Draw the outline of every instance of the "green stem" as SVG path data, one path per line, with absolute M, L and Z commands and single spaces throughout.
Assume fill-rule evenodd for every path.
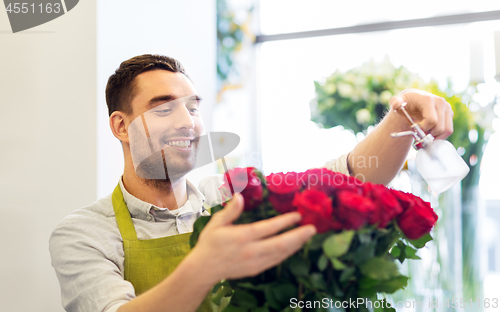
M 304 259 L 308 259 L 308 254 L 310 246 L 312 242 L 312 239 L 311 239 L 307 241 L 304 247 L 303 251 L 303 255 Z
M 261 217 L 261 220 L 267 219 L 266 216 L 266 211 L 264 205 L 260 204 L 262 205 L 259 205 Z
M 302 300 L 303 294 L 303 283 L 301 282 L 299 282 L 298 293 L 298 299 L 299 301 Z

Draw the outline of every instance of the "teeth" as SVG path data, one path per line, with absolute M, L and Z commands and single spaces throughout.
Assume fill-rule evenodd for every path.
M 185 140 L 187 141 L 172 141 L 168 142 L 168 145 L 172 145 L 182 147 L 188 147 L 190 144 L 190 140 Z

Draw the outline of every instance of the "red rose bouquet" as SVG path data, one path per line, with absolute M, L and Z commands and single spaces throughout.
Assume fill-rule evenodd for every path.
M 225 183 L 220 189 L 224 200 L 229 200 L 234 192 L 240 192 L 244 198 L 244 211 L 236 223 L 248 223 L 269 218 L 286 212 L 297 211 L 302 215 L 301 225 L 312 224 L 317 228 L 317 234 L 298 252 L 279 265 L 254 277 L 236 280 L 223 281 L 214 287 L 214 303 L 218 304 L 223 296 L 232 296 L 231 301 L 224 311 L 292 311 L 302 308 L 307 311 L 326 311 L 326 307 L 336 311 L 395 311 L 387 301 L 377 299 L 377 293 L 392 293 L 406 286 L 408 278 L 400 273 L 396 261 L 402 262 L 406 259 L 419 259 L 415 252 L 431 239 L 429 233 L 438 217 L 428 203 L 411 194 L 389 189 L 381 185 L 362 182 L 352 177 L 324 169 L 312 169 L 302 173 L 291 172 L 271 174 L 266 177 L 254 168 L 236 168 L 225 173 Z M 201 217 L 195 224 L 190 244 L 195 245 L 198 236 L 210 217 Z M 212 214 L 223 208 L 223 204 L 213 208 Z

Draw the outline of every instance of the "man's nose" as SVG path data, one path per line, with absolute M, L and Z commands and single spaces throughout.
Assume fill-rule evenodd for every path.
M 175 129 L 183 129 L 181 128 L 190 129 L 194 129 L 195 125 L 195 123 L 193 119 L 193 117 L 190 113 L 189 109 L 188 109 L 184 107 L 179 109 L 178 109 L 175 116 L 174 125 Z

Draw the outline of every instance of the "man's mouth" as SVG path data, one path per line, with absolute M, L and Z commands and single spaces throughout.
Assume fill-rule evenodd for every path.
M 180 147 L 190 147 L 192 141 L 190 140 L 187 140 L 183 141 L 171 141 L 167 142 L 168 145 Z
M 173 139 L 166 142 L 167 145 L 173 147 L 177 149 L 188 151 L 192 149 L 193 145 L 194 142 L 195 144 L 198 140 L 199 142 L 199 137 L 195 137 L 197 138 L 185 138 Z

